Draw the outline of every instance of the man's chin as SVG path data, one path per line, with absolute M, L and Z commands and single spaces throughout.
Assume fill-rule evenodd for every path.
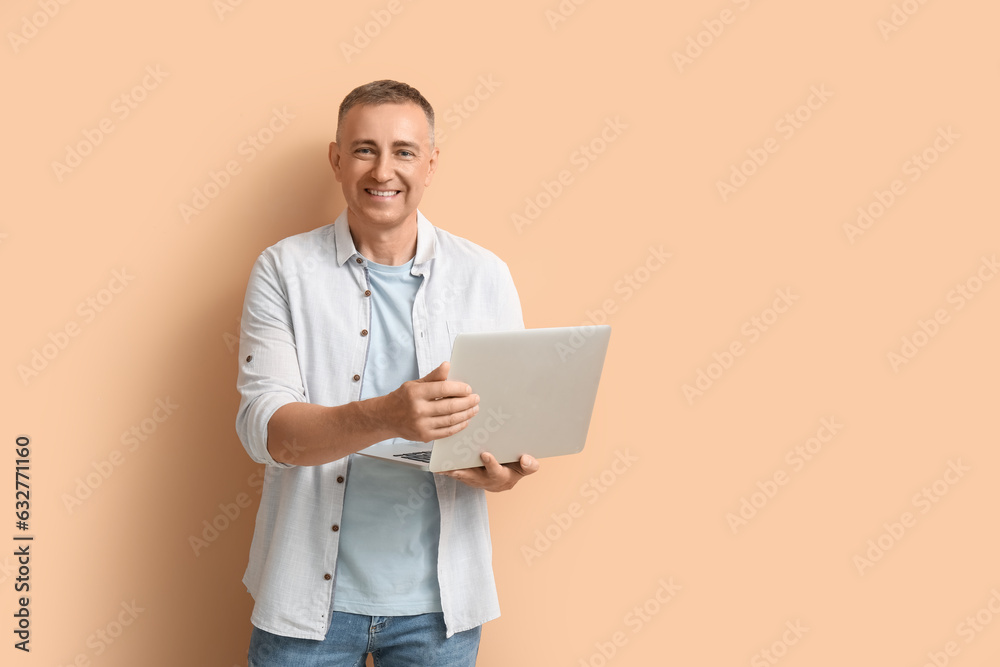
M 385 207 L 375 206 L 363 206 L 358 209 L 352 209 L 350 210 L 355 220 L 363 224 L 375 227 L 384 228 L 390 228 L 404 224 L 409 220 L 415 220 L 416 211 L 401 211 L 397 209 L 389 210 Z

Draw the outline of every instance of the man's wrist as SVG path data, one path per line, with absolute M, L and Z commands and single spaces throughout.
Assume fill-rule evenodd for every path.
M 388 413 L 386 396 L 381 396 L 357 402 L 361 418 L 369 430 L 377 435 L 377 441 L 385 440 L 396 436 L 395 430 L 392 426 Z

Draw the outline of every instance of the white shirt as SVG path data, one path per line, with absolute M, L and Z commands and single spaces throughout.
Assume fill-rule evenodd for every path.
M 344 210 L 333 224 L 287 238 L 262 252 L 252 268 L 242 315 L 237 389 L 242 394 L 235 429 L 252 460 L 266 464 L 263 489 L 244 582 L 255 601 L 251 622 L 263 630 L 284 636 L 324 640 L 328 627 L 349 456 L 320 466 L 294 466 L 277 462 L 267 451 L 267 424 L 277 408 L 294 401 L 333 406 L 358 400 L 367 357 L 370 310 L 365 260 L 356 250 Z M 424 276 L 413 305 L 413 332 L 420 377 L 448 359 L 458 332 L 523 329 L 519 299 L 507 265 L 489 251 L 433 226 L 418 210 L 416 255 L 411 273 Z M 443 475 L 433 476 L 441 515 L 438 568 L 442 608 L 448 636 L 477 626 L 499 616 L 485 493 Z

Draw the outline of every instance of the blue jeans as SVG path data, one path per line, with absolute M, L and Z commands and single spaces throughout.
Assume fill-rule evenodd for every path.
M 273 634 L 253 627 L 248 656 L 248 667 L 364 667 L 367 654 L 371 653 L 376 667 L 470 667 L 475 665 L 481 634 L 481 626 L 445 638 L 446 630 L 442 613 L 430 613 L 411 616 L 382 617 L 333 612 L 330 627 L 323 641 L 287 637 Z

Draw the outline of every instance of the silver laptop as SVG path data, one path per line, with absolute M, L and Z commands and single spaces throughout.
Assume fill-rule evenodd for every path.
M 454 435 L 427 444 L 397 439 L 375 444 L 357 453 L 435 472 L 483 466 L 479 453 L 490 452 L 501 463 L 515 462 L 523 453 L 539 458 L 579 453 L 584 447 L 610 336 L 610 325 L 457 334 L 452 351 L 449 379 L 468 383 L 480 399 L 480 409 L 466 428 Z

